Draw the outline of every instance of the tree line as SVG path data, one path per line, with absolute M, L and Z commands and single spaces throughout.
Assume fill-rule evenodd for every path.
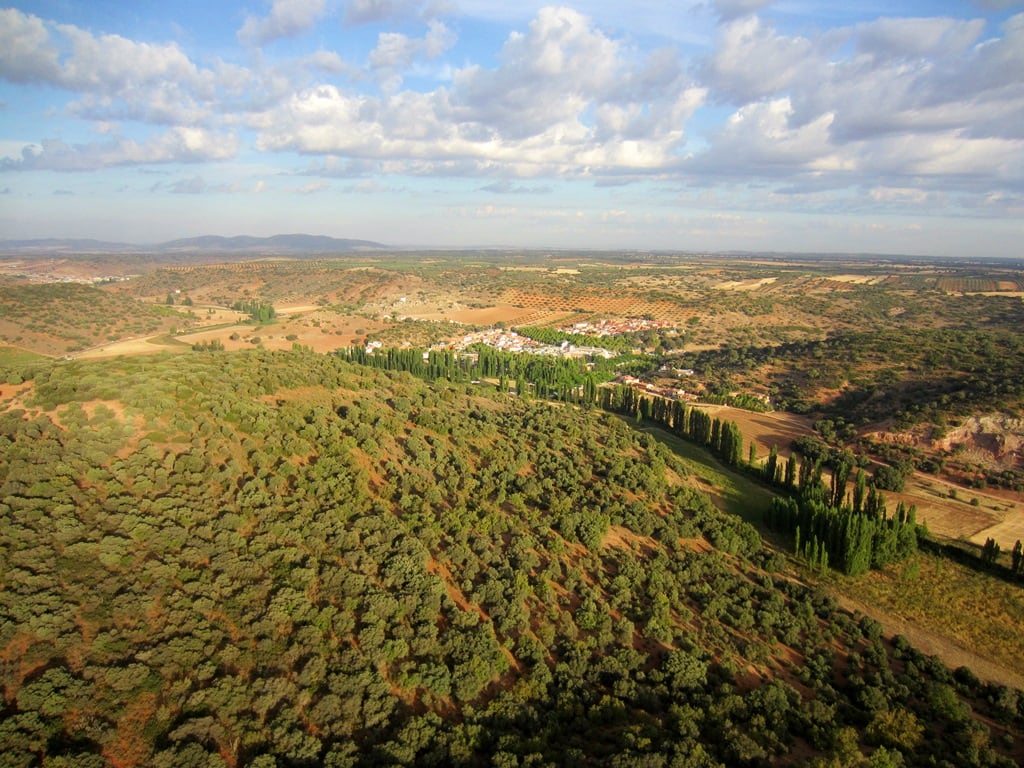
M 276 310 L 270 302 L 258 299 L 248 299 L 235 301 L 231 309 L 248 314 L 252 320 L 258 323 L 267 323 L 273 320 L 276 316 Z

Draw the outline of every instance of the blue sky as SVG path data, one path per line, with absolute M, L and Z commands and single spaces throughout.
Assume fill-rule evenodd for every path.
M 188 236 L 302 232 L 375 240 L 398 246 L 503 246 L 567 248 L 877 252 L 959 256 L 1024 256 L 1024 1 L 846 3 L 830 0 L 680 0 L 676 2 L 595 0 L 564 5 L 486 0 L 177 0 L 39 0 L 0 5 L 0 238 L 85 237 L 147 243 Z

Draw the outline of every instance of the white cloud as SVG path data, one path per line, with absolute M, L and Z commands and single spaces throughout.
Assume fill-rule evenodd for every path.
M 801 75 L 817 71 L 825 63 L 813 42 L 805 37 L 780 35 L 756 16 L 748 16 L 731 21 L 723 26 L 716 51 L 705 63 L 702 69 L 703 80 L 715 94 L 740 104 L 783 92 Z
M 272 0 L 272 6 L 269 14 L 264 17 L 248 16 L 238 33 L 238 39 L 243 43 L 260 46 L 278 39 L 298 36 L 308 31 L 325 13 L 325 0 Z
M 258 147 L 271 151 L 287 150 L 377 161 L 379 170 L 409 173 L 531 177 L 546 174 L 587 177 L 630 169 L 645 173 L 669 167 L 684 138 L 685 123 L 703 102 L 705 90 L 689 86 L 675 56 L 662 49 L 634 66 L 621 52 L 618 44 L 596 29 L 588 19 L 571 9 L 543 9 L 525 33 L 512 32 L 499 54 L 500 65 L 492 70 L 473 65 L 454 72 L 451 86 L 428 93 L 386 90 L 383 97 L 347 93 L 335 85 L 323 85 L 296 93 L 280 105 L 253 117 L 251 125 L 259 131 Z M 380 67 L 406 68 L 414 57 L 445 49 L 449 32 L 436 21 L 425 38 L 417 40 L 400 35 L 382 36 L 370 62 Z M 337 167 L 311 169 L 319 175 L 337 174 Z
M 883 58 L 909 59 L 914 57 L 959 55 L 976 42 L 984 31 L 985 23 L 982 19 L 965 21 L 947 18 L 882 18 L 871 22 L 858 25 L 855 30 L 857 50 Z
M 515 216 L 519 213 L 519 209 L 512 207 L 504 207 L 487 204 L 463 211 L 463 214 L 471 218 L 481 219 L 510 218 Z
M 920 189 L 910 188 L 876 187 L 869 190 L 868 194 L 871 199 L 877 202 L 886 203 L 909 203 L 915 205 L 920 205 L 928 202 L 930 198 L 930 194 Z
M 853 170 L 850 160 L 839 157 L 830 140 L 831 114 L 822 115 L 812 122 L 797 126 L 791 124 L 792 106 L 788 98 L 754 103 L 743 107 L 729 117 L 722 129 L 714 136 L 711 149 L 687 165 L 691 170 L 728 176 L 765 175 L 771 177 L 794 176 L 825 171 Z
M 364 24 L 394 20 L 427 19 L 432 18 L 451 9 L 445 2 L 437 0 L 425 2 L 421 0 L 350 0 L 344 14 L 345 21 L 351 24 Z
M 358 62 L 328 34 L 281 47 L 294 55 L 236 49 L 237 61 L 194 55 L 176 42 L 145 42 L 49 22 L 18 10 L 0 10 L 0 75 L 15 93 L 45 84 L 68 92 L 57 117 L 86 119 L 93 138 L 39 141 L 39 135 L 79 137 L 78 127 L 55 128 L 25 119 L 15 148 L 0 147 L 0 171 L 36 170 L 82 171 L 121 165 L 214 161 L 235 157 L 243 142 L 256 152 L 271 153 L 280 174 L 370 180 L 393 174 L 478 178 L 477 189 L 501 195 L 548 192 L 554 179 L 586 179 L 601 188 L 651 178 L 733 190 L 745 184 L 745 198 L 779 211 L 786 205 L 834 213 L 842 202 L 860 210 L 929 209 L 1020 210 L 1024 169 L 1024 15 L 1012 16 L 995 32 L 980 20 L 887 18 L 824 31 L 790 23 L 791 34 L 756 15 L 763 0 L 720 0 L 699 10 L 706 25 L 713 9 L 720 23 L 703 59 L 684 59 L 687 49 L 674 43 L 648 49 L 647 39 L 622 32 L 641 28 L 624 22 L 625 6 L 592 5 L 602 24 L 572 8 L 538 8 L 539 3 L 501 7 L 493 0 L 467 0 L 476 18 L 514 20 L 518 29 L 487 51 L 485 37 L 470 39 L 471 23 L 438 20 L 444 8 L 419 0 L 352 0 L 343 11 L 349 23 L 402 20 L 377 36 L 375 48 Z M 308 32 L 329 13 L 328 1 L 301 2 L 265 2 L 266 15 L 248 18 L 237 36 L 255 45 Z M 206 173 L 174 182 L 184 191 L 230 191 Z M 664 6 L 644 0 L 627 12 L 665 18 Z M 125 138 L 140 123 L 163 126 L 149 139 Z M 451 75 L 425 88 L 423 75 L 446 68 Z M 347 39 L 362 42 L 368 31 L 340 27 Z M 419 35 L 407 33 L 412 20 L 422 25 Z M 693 10 L 696 0 L 685 0 L 676 10 Z M 7 112 L 22 114 L 13 96 Z
M 1007 37 L 973 45 L 982 30 L 979 23 L 940 19 L 917 19 L 909 20 L 886 20 L 860 25 L 852 31 L 858 53 L 846 59 L 832 62 L 817 73 L 793 83 L 790 89 L 797 120 L 804 120 L 830 110 L 836 115 L 833 131 L 837 141 L 852 141 L 902 132 L 943 131 L 971 126 L 972 131 L 1000 135 L 1021 135 L 1024 118 L 1024 82 L 1015 81 L 1011 73 L 1024 67 L 1024 36 L 1010 25 Z
M 60 70 L 57 51 L 50 41 L 48 31 L 41 19 L 14 9 L 0 9 L 0 77 L 15 83 L 51 83 L 59 80 Z
M 521 138 L 543 132 L 553 124 L 574 122 L 586 105 L 593 100 L 602 98 L 613 86 L 620 62 L 618 44 L 593 27 L 588 19 L 577 12 L 566 8 L 544 8 L 530 25 L 527 33 L 512 32 L 498 56 L 502 65 L 497 70 L 487 70 L 475 65 L 458 71 L 454 74 L 452 101 L 458 119 L 486 126 L 502 135 Z
M 357 194 L 366 195 L 374 195 L 394 191 L 385 185 L 377 181 L 371 180 L 365 180 L 349 187 L 346 191 Z
M 151 192 L 169 191 L 175 194 L 201 195 L 214 193 L 219 194 L 234 194 L 257 193 L 263 191 L 263 182 L 258 182 L 254 185 L 250 186 L 234 183 L 209 184 L 201 174 L 188 178 L 184 178 L 167 184 L 159 183 L 150 188 Z
M 20 83 L 43 83 L 77 93 L 80 99 L 66 106 L 70 114 L 96 121 L 127 119 L 166 125 L 199 123 L 211 119 L 218 96 L 218 74 L 196 66 L 176 43 L 141 43 L 116 35 L 95 36 L 90 32 L 71 25 L 47 25 L 39 18 L 10 10 L 0 10 L 0 77 Z M 224 71 L 237 77 L 237 71 Z
M 328 51 L 320 50 L 304 58 L 304 64 L 314 69 L 331 73 L 338 74 L 346 72 L 348 68 L 337 53 L 333 51 Z
M 60 85 L 69 89 L 117 94 L 122 94 L 157 83 L 178 83 L 198 89 L 212 88 L 213 83 L 209 72 L 201 73 L 176 43 L 155 44 L 134 42 L 118 35 L 104 35 L 98 38 L 89 32 L 73 26 L 62 25 L 57 28 L 70 43 L 71 51 L 63 65 L 59 80 Z
M 887 137 L 862 151 L 870 161 L 866 169 L 877 174 L 897 174 L 910 177 L 941 179 L 947 187 L 955 188 L 963 184 L 972 185 L 983 178 L 982 185 L 1001 180 L 1024 184 L 1024 141 L 989 138 L 977 139 L 965 137 L 961 131 L 952 130 L 921 135 Z
M 765 7 L 771 4 L 773 0 L 711 0 L 711 5 L 714 11 L 720 18 L 727 19 L 733 19 L 742 16 L 752 14 Z
M 385 91 L 395 91 L 402 84 L 402 73 L 419 60 L 429 61 L 440 56 L 454 45 L 456 38 L 455 34 L 439 21 L 431 20 L 426 35 L 422 38 L 412 38 L 400 33 L 380 33 L 376 47 L 369 55 L 370 66 L 385 84 Z
M 181 194 L 201 194 L 208 191 L 209 187 L 205 181 L 199 174 L 191 178 L 180 180 L 171 184 L 169 188 L 172 193 Z
M 496 194 L 513 194 L 517 195 L 521 194 L 528 195 L 547 194 L 551 192 L 551 187 L 547 186 L 529 186 L 513 184 L 509 179 L 504 179 L 481 187 L 481 191 L 490 192 Z
M 90 171 L 113 166 L 160 163 L 182 163 L 225 160 L 236 155 L 238 147 L 237 138 L 232 134 L 216 134 L 201 129 L 177 127 L 141 143 L 130 139 L 115 137 L 105 141 L 81 144 L 69 144 L 60 140 L 43 140 L 40 147 L 29 145 L 23 148 L 19 156 L 0 157 L 0 171 L 54 170 L 59 171 Z
M 948 19 L 881 19 L 809 38 L 782 37 L 756 17 L 741 18 L 724 25 L 720 47 L 700 69 L 713 100 L 730 100 L 740 105 L 720 128 L 708 134 L 709 148 L 683 165 L 687 172 L 699 174 L 703 183 L 736 178 L 754 178 L 805 189 L 880 188 L 932 190 L 944 185 L 963 194 L 988 194 L 993 187 L 1024 185 L 1024 80 L 1015 74 L 1024 71 L 1024 15 L 1007 20 L 1001 36 L 983 39 L 983 22 Z

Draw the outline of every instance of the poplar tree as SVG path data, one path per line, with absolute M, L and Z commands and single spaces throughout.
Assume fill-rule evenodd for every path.
M 779 485 L 779 473 L 778 452 L 777 447 L 774 443 L 771 447 L 768 457 L 764 466 L 763 475 L 766 481 L 772 484 Z
M 784 484 L 787 489 L 795 490 L 796 486 L 796 481 L 797 469 L 796 464 L 797 460 L 795 455 L 791 455 L 786 462 Z

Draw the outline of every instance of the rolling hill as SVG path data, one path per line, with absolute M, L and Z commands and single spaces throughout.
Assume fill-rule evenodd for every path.
M 801 582 L 746 522 L 716 510 L 678 455 L 621 419 L 595 410 L 507 397 L 489 387 L 420 380 L 302 351 L 254 351 L 52 363 L 6 394 L 0 405 L 0 678 L 0 749 L 8 765 L 142 766 L 595 765 L 624 766 L 909 765 L 1010 766 L 1020 759 L 1024 729 L 1019 692 L 943 665 Z

